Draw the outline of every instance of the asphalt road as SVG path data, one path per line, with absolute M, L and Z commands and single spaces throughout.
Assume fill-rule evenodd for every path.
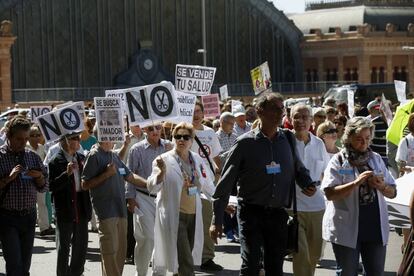
M 40 238 L 37 231 L 34 247 L 34 252 L 32 260 L 31 273 L 32 276 L 39 276 L 56 275 L 55 271 L 56 265 L 56 253 L 54 237 Z M 206 273 L 198 270 L 196 275 L 230 275 L 234 276 L 239 275 L 240 261 L 240 249 L 238 244 L 228 242 L 222 239 L 216 249 L 216 256 L 215 261 L 225 268 L 223 271 L 215 274 Z M 395 232 L 391 232 L 389 243 L 387 250 L 387 255 L 385 269 L 385 276 L 395 275 L 402 258 L 401 249 L 402 238 L 398 236 Z M 98 243 L 98 235 L 95 233 L 89 233 L 89 242 L 87 259 L 84 276 L 101 275 L 99 244 Z M 325 249 L 321 268 L 317 268 L 315 275 L 319 276 L 331 275 L 335 275 L 335 261 L 330 243 L 327 243 Z M 135 267 L 132 265 L 125 265 L 123 275 L 135 275 Z M 293 275 L 292 270 L 292 265 L 290 261 L 285 261 L 284 267 L 285 275 Z M 5 275 L 5 263 L 2 257 L 0 259 L 0 275 Z M 1 249 L 0 254 L 2 256 Z

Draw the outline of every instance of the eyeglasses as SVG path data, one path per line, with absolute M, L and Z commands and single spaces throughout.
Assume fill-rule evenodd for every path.
M 31 134 L 30 137 L 41 137 L 41 134 Z
M 176 140 L 182 140 L 182 139 L 186 141 L 190 140 L 192 137 L 189 135 L 175 135 L 174 138 Z
M 323 134 L 331 134 L 336 133 L 339 131 L 336 129 L 333 128 L 329 129 L 323 132 Z
M 148 131 L 161 130 L 162 128 L 162 126 L 161 125 L 158 125 L 154 126 L 150 126 L 148 127 Z

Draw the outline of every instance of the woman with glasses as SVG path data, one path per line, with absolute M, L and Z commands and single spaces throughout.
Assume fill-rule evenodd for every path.
M 155 227 L 153 263 L 153 270 L 156 275 L 165 275 L 167 271 L 179 275 L 194 275 L 194 265 L 200 265 L 203 245 L 203 228 L 200 191 L 207 195 L 212 195 L 215 189 L 200 156 L 190 150 L 194 136 L 194 130 L 191 124 L 181 123 L 172 131 L 174 149 L 159 156 L 153 163 L 153 171 L 147 182 L 149 192 L 157 193 Z
M 339 275 L 357 275 L 360 254 L 367 276 L 373 275 L 378 276 L 384 275 L 384 268 L 386 252 L 386 246 L 389 234 L 388 213 L 385 198 L 394 198 L 396 194 L 396 188 L 394 179 L 390 174 L 380 156 L 368 148 L 373 136 L 374 126 L 369 118 L 361 117 L 354 117 L 347 122 L 343 138 L 344 148 L 332 157 L 324 174 L 322 188 L 328 201 L 323 220 L 323 238 L 332 244 L 338 266 L 340 268 Z
M 335 126 L 331 121 L 326 121 L 319 126 L 317 130 L 317 137 L 318 137 L 323 140 L 324 143 L 328 154 L 331 158 L 335 155 L 334 154 L 338 153 L 340 149 L 336 146 L 337 137 L 337 133 L 338 131 Z

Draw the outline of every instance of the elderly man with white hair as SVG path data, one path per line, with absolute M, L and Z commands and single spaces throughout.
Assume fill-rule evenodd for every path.
M 322 220 L 325 208 L 324 197 L 319 187 L 314 195 L 309 197 L 302 193 L 300 188 L 296 188 L 296 193 L 299 228 L 299 235 L 298 239 L 299 245 L 299 249 L 298 253 L 293 254 L 293 269 L 294 275 L 303 276 L 310 276 L 314 275 L 316 265 L 322 253 Z M 309 130 L 312 121 L 311 108 L 304 104 L 299 103 L 292 107 L 291 112 L 294 133 L 296 138 L 296 146 L 297 156 L 308 170 L 313 181 L 321 181 L 324 169 L 326 168 L 330 159 L 325 147 L 324 142 L 319 138 L 313 135 Z

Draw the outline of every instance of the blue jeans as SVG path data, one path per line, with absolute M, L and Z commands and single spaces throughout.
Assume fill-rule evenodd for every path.
M 6 274 L 9 276 L 25 276 L 30 275 L 30 269 L 35 232 L 36 218 L 36 208 L 34 208 L 26 215 L 15 215 L 0 209 L 0 238 L 2 245 L 3 253 L 6 264 Z
M 79 276 L 83 274 L 88 244 L 88 221 L 86 217 L 82 216 L 79 219 L 79 223 L 60 221 L 58 216 L 56 222 L 56 237 L 57 259 L 57 276 Z M 69 253 L 72 246 L 70 265 L 69 264 Z
M 267 209 L 263 206 L 239 203 L 237 212 L 239 223 L 239 234 L 241 249 L 242 266 L 241 266 L 240 275 L 247 276 L 255 276 L 259 275 L 261 255 L 263 247 L 264 263 L 264 267 L 266 275 L 279 276 L 283 276 L 283 263 L 285 254 L 287 237 L 287 225 L 288 213 L 283 209 Z
M 384 269 L 386 253 L 386 246 L 382 246 L 382 242 L 377 243 L 369 242 L 361 242 L 357 244 L 357 248 L 355 249 L 333 243 L 332 244 L 333 249 L 338 266 L 342 270 L 337 272 L 337 275 L 346 276 L 354 276 L 358 274 L 359 259 L 359 255 L 361 255 L 362 261 L 365 271 L 365 276 L 379 276 L 384 275 Z

